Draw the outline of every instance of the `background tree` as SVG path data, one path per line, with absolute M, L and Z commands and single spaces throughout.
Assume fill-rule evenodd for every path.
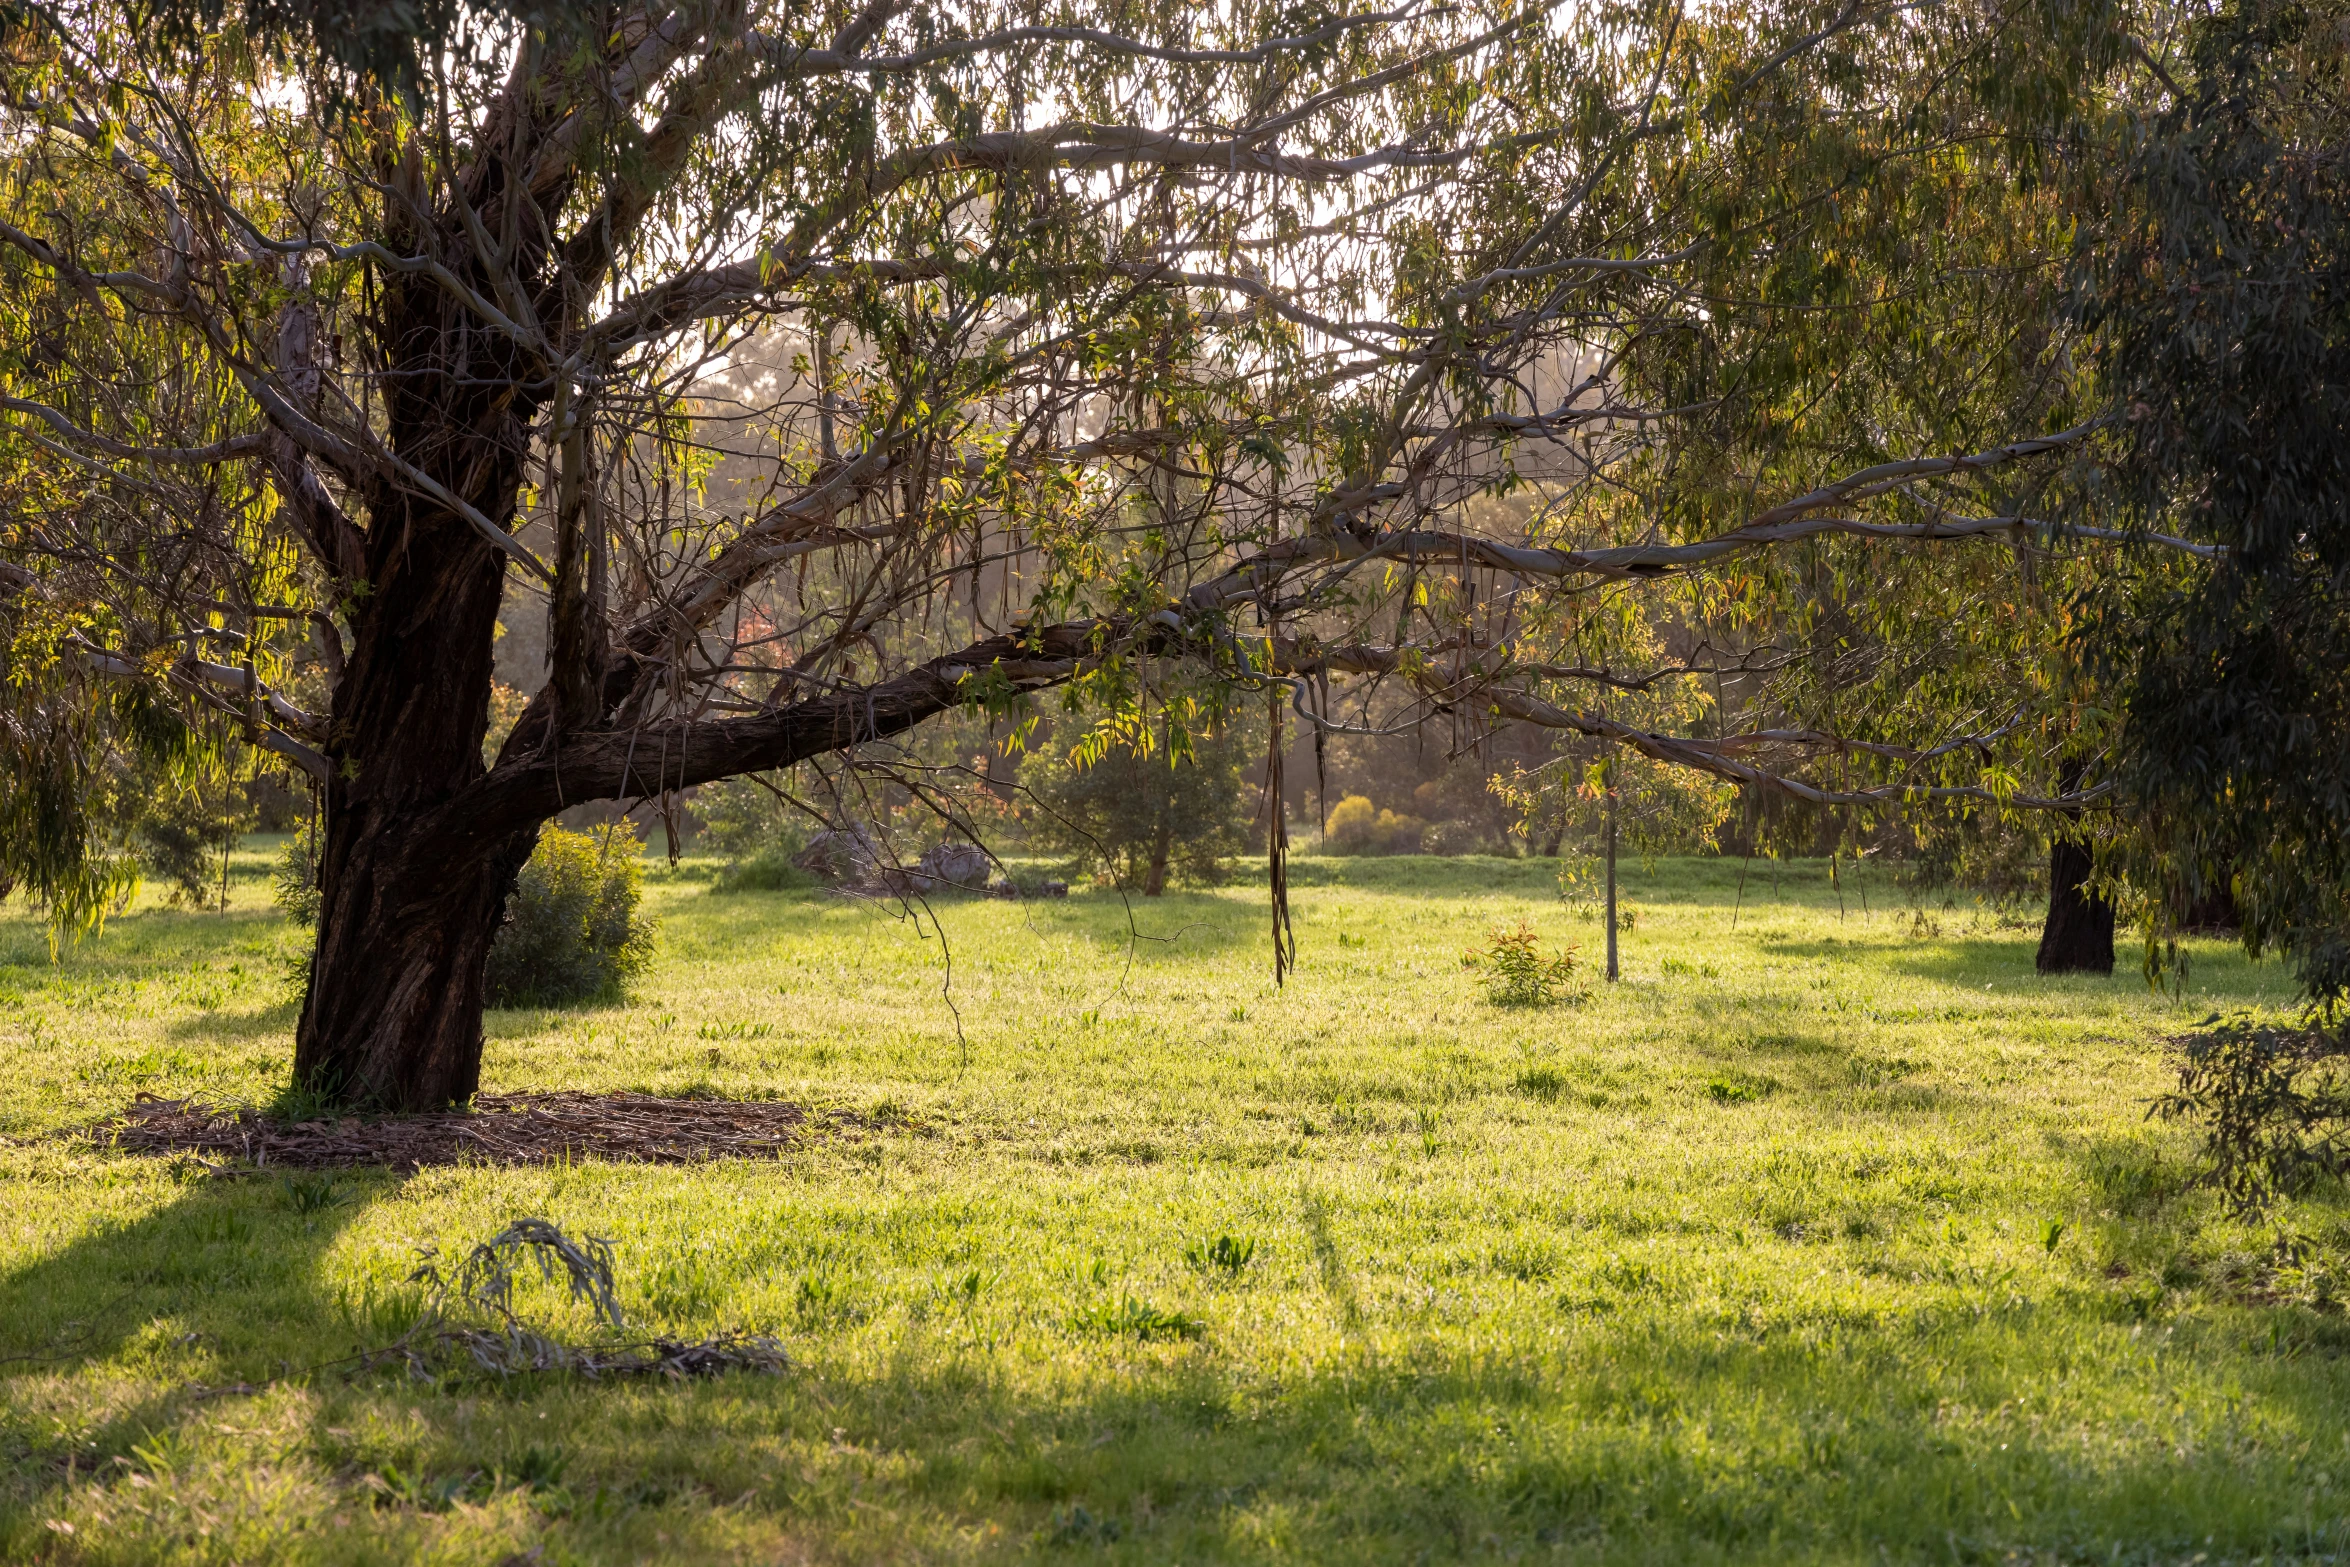
M 2144 829 L 2117 844 L 2153 937 L 2175 931 L 2198 902 L 2233 902 L 2249 950 L 2289 953 L 2311 998 L 2330 1008 L 2350 989 L 2350 548 L 2350 254 L 2350 121 L 2340 93 L 2350 18 L 2339 5 L 2242 0 L 2194 21 L 2161 111 L 2145 120 L 2113 216 L 2085 251 L 2084 299 L 2117 421 L 2110 486 L 2091 497 L 2130 525 L 2195 540 L 2201 557 L 2099 581 L 2085 598 L 2079 648 L 2120 716 L 2117 777 Z
M 10 23 L 0 97 L 12 157 L 0 225 L 0 459 L 16 486 L 2 556 L 17 623 L 44 629 L 11 658 L 11 702 L 92 714 L 115 683 L 222 715 L 312 776 L 326 801 L 321 910 L 294 1071 L 311 1090 L 398 1108 L 466 1099 L 478 1082 L 482 972 L 503 904 L 544 820 L 579 801 L 655 799 L 740 772 L 886 765 L 893 736 L 958 707 L 1020 721 L 1031 692 L 1065 685 L 1080 709 L 1144 713 L 1169 679 L 1281 690 L 1298 718 L 1327 731 L 1384 702 L 1393 722 L 1533 723 L 1816 806 L 2042 805 L 2081 720 L 2045 675 L 2052 610 L 2121 543 L 2084 526 L 2055 543 L 2031 507 L 2086 427 L 2050 305 L 2069 216 L 2034 174 L 2075 101 L 2129 58 L 2114 20 L 2093 8 L 1766 6 L 1697 17 L 1654 3 L 1301 15 L 1285 8 L 725 4 L 463 13 L 383 89 L 298 26 L 174 34 L 103 3 Z M 485 763 L 499 615 L 545 617 L 545 682 Z M 1612 715 L 1606 693 L 1663 678 L 1712 688 L 1699 721 L 1661 731 Z M 96 866 L 105 847 L 70 820 L 26 819 L 17 860 Z M 1664 666 L 1633 665 L 1663 623 L 1676 628 Z
M 1057 745 L 1031 760 L 1023 772 L 1023 786 L 1035 804 L 1028 820 L 1030 841 L 1038 848 L 1069 854 L 1082 866 L 1108 875 L 1117 886 L 1155 897 L 1164 892 L 1171 873 L 1201 885 L 1223 880 L 1227 861 L 1248 847 L 1251 811 L 1242 776 L 1248 749 L 1236 728 L 1179 723 L 1162 713 L 1159 723 L 1139 730 L 1096 732 L 1063 753 Z

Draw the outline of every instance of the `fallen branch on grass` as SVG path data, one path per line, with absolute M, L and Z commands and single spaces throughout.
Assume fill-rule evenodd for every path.
M 600 1324 L 616 1332 L 626 1329 L 615 1286 L 614 1255 L 609 1243 L 595 1236 L 577 1242 L 545 1219 L 525 1216 L 473 1249 L 452 1269 L 444 1272 L 434 1248 L 426 1247 L 410 1281 L 427 1287 L 427 1300 L 417 1323 L 392 1344 L 363 1356 L 364 1365 L 402 1364 L 417 1376 L 439 1375 L 460 1359 L 501 1378 L 521 1372 L 566 1372 L 590 1377 L 658 1375 L 674 1378 L 749 1369 L 776 1374 L 790 1367 L 790 1358 L 777 1339 L 731 1332 L 691 1343 L 665 1337 L 592 1346 L 569 1345 L 530 1325 L 514 1306 L 514 1283 L 525 1264 L 535 1265 L 542 1280 L 562 1280 L 571 1299 L 588 1305 Z

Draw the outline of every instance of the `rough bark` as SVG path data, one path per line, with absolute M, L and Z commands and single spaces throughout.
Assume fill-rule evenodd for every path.
M 337 685 L 326 752 L 330 765 L 317 942 L 296 1039 L 295 1082 L 341 1103 L 393 1110 L 432 1110 L 470 1099 L 479 1084 L 484 969 L 507 895 L 549 809 L 524 812 L 479 833 L 449 833 L 449 807 L 479 791 L 505 555 L 469 521 L 388 476 L 371 484 L 364 582 L 352 612 L 354 644 Z M 400 373 L 386 377 L 386 432 L 393 450 L 501 529 L 513 525 L 535 403 L 521 392 L 512 346 L 484 337 L 437 289 L 392 285 L 385 292 L 386 339 Z
M 308 991 L 297 1032 L 295 1080 L 340 1101 L 390 1109 L 432 1109 L 469 1099 L 479 1084 L 483 972 L 507 891 L 536 838 L 536 820 L 467 840 L 437 830 L 442 808 L 480 782 L 501 574 L 497 554 L 456 517 L 412 516 L 407 560 L 370 560 L 374 592 L 358 619 L 357 644 L 337 694 L 332 726 L 321 911 Z

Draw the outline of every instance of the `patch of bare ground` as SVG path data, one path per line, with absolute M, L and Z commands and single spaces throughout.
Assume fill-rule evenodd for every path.
M 529 1165 L 588 1159 L 673 1165 L 731 1158 L 772 1158 L 823 1130 L 865 1131 L 866 1117 L 812 1112 L 796 1103 L 558 1091 L 477 1095 L 471 1109 L 418 1114 L 286 1120 L 264 1110 L 144 1096 L 85 1132 L 94 1140 L 124 1152 L 242 1161 L 256 1168 L 322 1168 L 368 1166 L 411 1169 L 440 1165 Z

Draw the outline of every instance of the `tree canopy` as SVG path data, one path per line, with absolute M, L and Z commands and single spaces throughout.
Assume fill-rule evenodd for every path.
M 0 462 L 11 744 L 84 759 L 132 739 L 143 712 L 214 713 L 315 779 L 327 806 L 322 911 L 296 1071 L 319 1090 L 403 1106 L 472 1092 L 487 937 L 542 820 L 582 800 L 652 797 L 747 771 L 868 764 L 924 719 L 967 708 L 1021 722 L 1045 698 L 1134 747 L 1182 711 L 1222 725 L 1270 700 L 1288 725 L 1541 725 L 1809 805 L 2015 809 L 2104 798 L 2057 782 L 2105 721 L 2057 656 L 2080 597 L 2153 545 L 2192 567 L 2210 545 L 2073 511 L 2102 407 L 2063 308 L 2093 127 L 2146 76 L 2124 18 L 2092 6 L 1757 4 L 1691 13 L 1671 4 L 1320 7 L 876 3 L 860 7 L 715 4 L 436 13 L 445 41 L 383 69 L 277 10 L 174 31 L 107 4 L 23 13 L 7 33 L 0 126 L 12 149 L 0 225 Z M 18 787 L 4 852 L 60 911 L 103 905 L 104 820 L 48 812 Z M 516 604 L 547 619 L 547 678 L 492 759 L 482 757 L 497 617 Z

